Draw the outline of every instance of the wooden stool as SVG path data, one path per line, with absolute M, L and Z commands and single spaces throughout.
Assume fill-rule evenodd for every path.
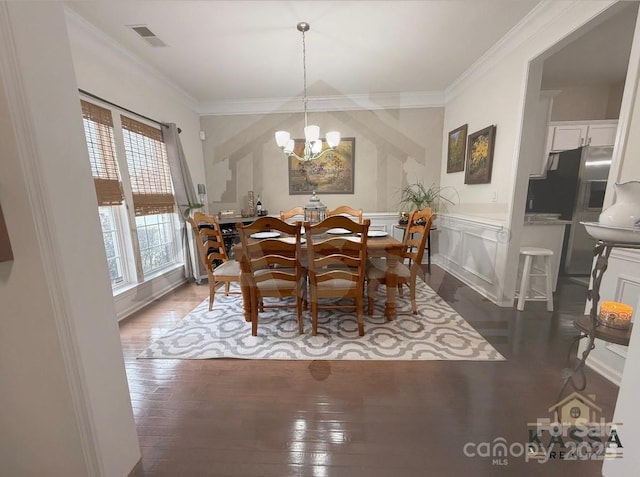
M 553 311 L 553 304 L 551 266 L 551 257 L 553 254 L 553 250 L 535 247 L 520 247 L 520 255 L 525 257 L 521 280 L 517 306 L 517 310 L 522 311 L 524 308 L 525 301 L 547 301 L 547 311 Z M 533 277 L 545 277 L 545 289 L 543 294 L 537 295 L 533 294 L 531 279 Z M 534 268 L 534 258 L 541 257 L 544 263 L 542 269 Z

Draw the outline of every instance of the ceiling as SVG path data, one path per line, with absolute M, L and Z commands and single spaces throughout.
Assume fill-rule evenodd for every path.
M 385 95 L 442 93 L 538 4 L 538 0 L 315 1 L 256 1 L 226 0 L 204 1 L 136 0 L 128 1 L 65 1 L 73 17 L 107 35 L 112 42 L 158 71 L 194 103 L 212 105 L 238 102 L 283 101 L 301 96 L 303 88 L 302 36 L 295 26 L 302 20 L 311 24 L 306 36 L 308 94 L 311 108 L 313 99 L 358 95 L 370 97 Z M 622 8 L 620 13 L 590 31 L 545 61 L 543 82 L 546 88 L 560 88 L 568 85 L 624 81 L 636 14 Z M 167 47 L 152 47 L 130 28 L 145 24 Z
M 295 27 L 300 20 L 310 23 L 310 30 L 306 35 L 308 96 L 391 94 L 421 92 L 442 92 L 534 8 L 539 0 L 339 1 L 100 1 L 65 1 L 69 8 L 142 61 L 151 65 L 191 98 L 199 103 L 299 97 L 303 89 L 302 36 Z M 152 47 L 131 29 L 130 25 L 145 25 L 168 46 Z
M 593 28 L 585 27 L 587 31 L 578 38 L 544 61 L 543 74 L 543 89 L 560 89 L 568 87 L 601 85 L 617 83 L 625 81 L 638 9 L 638 2 L 628 2 L 617 5 L 613 11 L 617 12 Z

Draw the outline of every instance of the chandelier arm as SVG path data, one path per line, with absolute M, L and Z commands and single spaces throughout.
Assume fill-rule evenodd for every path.
M 333 150 L 335 149 L 330 148 L 326 149 L 319 153 L 315 153 L 315 154 L 312 153 L 303 157 L 299 156 L 296 152 L 292 152 L 286 156 L 288 157 L 294 157 L 300 161 L 303 162 L 309 162 L 313 160 L 317 159 L 323 156 L 328 152 Z

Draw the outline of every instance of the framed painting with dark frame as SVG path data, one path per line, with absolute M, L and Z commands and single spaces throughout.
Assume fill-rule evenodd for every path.
M 318 194 L 354 194 L 355 138 L 351 138 L 342 138 L 338 146 L 333 150 L 329 150 L 320 158 L 310 161 L 301 161 L 293 156 L 289 156 L 289 195 L 305 195 L 310 194 L 314 191 Z M 294 152 L 299 155 L 303 156 L 304 140 L 296 138 Z M 323 141 L 324 150 L 328 149 L 327 143 Z
M 494 147 L 497 126 L 493 125 L 468 135 L 465 170 L 465 184 L 483 184 L 491 182 L 492 167 Z
M 467 135 L 467 129 L 468 125 L 465 124 L 449 132 L 448 137 L 447 173 L 460 172 L 464 170 Z

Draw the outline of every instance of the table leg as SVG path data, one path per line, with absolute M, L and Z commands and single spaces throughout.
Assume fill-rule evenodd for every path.
M 244 317 L 246 322 L 251 322 L 251 294 L 249 285 L 248 281 L 249 279 L 241 273 L 241 278 L 240 283 L 243 302 Z

